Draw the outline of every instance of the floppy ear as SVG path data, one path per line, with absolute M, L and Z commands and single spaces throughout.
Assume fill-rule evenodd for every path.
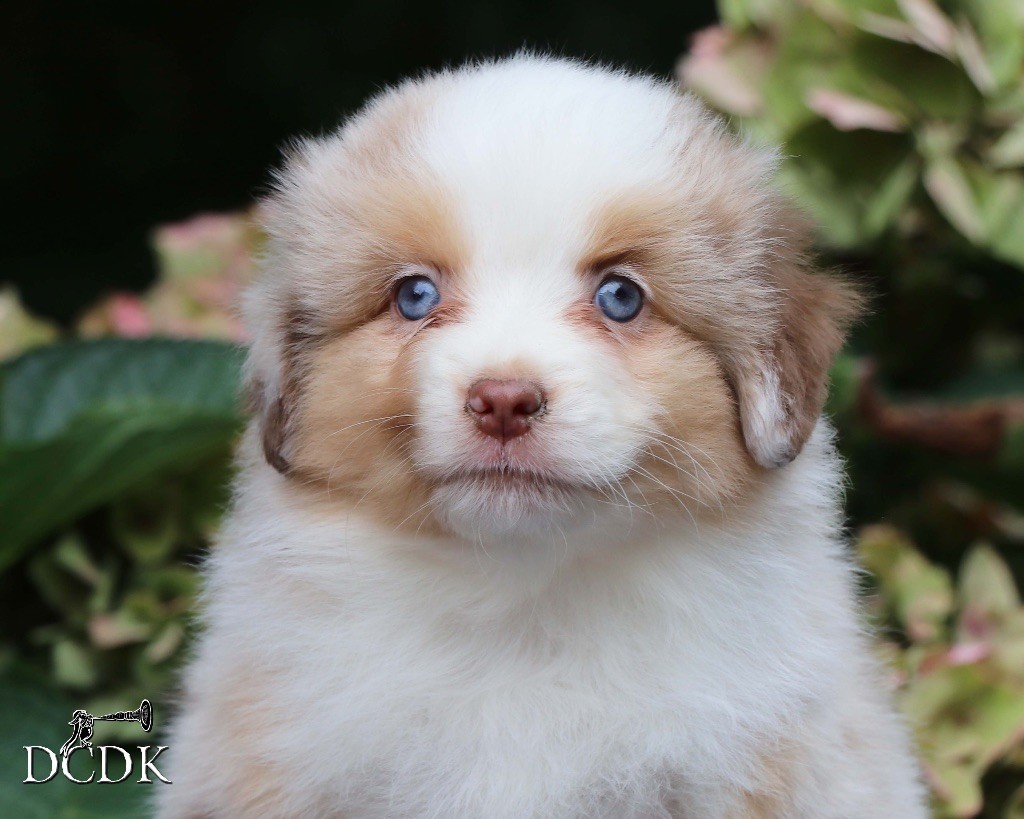
M 246 293 L 245 310 L 253 335 L 246 364 L 245 383 L 250 411 L 253 415 L 266 461 L 279 472 L 286 475 L 291 472 L 290 447 L 293 427 L 296 419 L 301 389 L 302 362 L 311 344 L 311 338 L 304 328 L 300 313 L 295 305 L 288 305 L 265 283 L 258 283 Z
M 827 397 L 829 367 L 843 343 L 847 329 L 860 312 L 863 299 L 852 286 L 836 278 L 813 272 L 808 263 L 801 243 L 790 231 L 800 231 L 802 227 L 794 222 L 786 225 L 788 237 L 776 244 L 769 273 L 775 304 L 768 337 L 756 348 L 737 357 L 732 368 L 746 447 L 758 464 L 769 469 L 784 466 L 797 456 L 813 430 Z
M 286 475 L 290 472 L 290 465 L 285 448 L 288 437 L 288 430 L 291 414 L 286 397 L 257 378 L 253 378 L 247 386 L 249 407 L 255 419 L 266 461 L 280 473 Z

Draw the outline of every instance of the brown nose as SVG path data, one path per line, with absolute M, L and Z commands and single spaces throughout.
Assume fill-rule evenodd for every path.
M 466 406 L 467 410 L 484 433 L 504 443 L 529 431 L 531 422 L 544 406 L 545 396 L 537 384 L 524 380 L 509 380 L 485 379 L 475 383 L 469 390 Z

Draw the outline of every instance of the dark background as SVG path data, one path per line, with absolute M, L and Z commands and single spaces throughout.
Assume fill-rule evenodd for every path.
M 68 322 L 85 306 L 110 289 L 141 289 L 151 280 L 154 269 L 146 238 L 150 227 L 197 213 L 244 208 L 257 193 L 287 136 L 330 128 L 375 90 L 410 73 L 457 63 L 468 58 L 506 54 L 524 46 L 561 54 L 600 59 L 669 75 L 693 31 L 715 20 L 713 0 L 615 3 L 574 0 L 511 3 L 493 0 L 448 0 L 443 3 L 299 0 L 228 2 L 35 2 L 7 12 L 2 90 L 6 115 L 0 146 L 0 173 L 7 210 L 0 253 L 0 280 L 14 282 L 31 310 Z

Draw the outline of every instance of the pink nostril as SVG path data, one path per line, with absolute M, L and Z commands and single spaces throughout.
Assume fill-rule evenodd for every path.
M 511 380 L 485 379 L 475 383 L 469 390 L 466 408 L 484 433 L 504 443 L 529 431 L 531 421 L 543 408 L 545 397 L 539 386 L 526 380 Z

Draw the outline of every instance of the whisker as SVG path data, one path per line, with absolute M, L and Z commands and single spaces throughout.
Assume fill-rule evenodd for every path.
M 700 504 L 699 500 L 686 493 L 669 486 L 647 470 L 641 466 L 635 465 L 634 470 L 646 477 L 661 487 L 671 495 L 687 513 L 696 529 L 697 522 L 695 517 L 687 504 L 682 498 L 686 498 L 696 503 Z
M 400 418 L 410 418 L 415 417 L 409 413 L 402 413 L 393 415 L 363 420 L 347 425 L 339 429 L 333 431 L 326 436 L 324 440 L 325 441 L 350 429 L 367 424 L 371 424 L 375 423 L 382 424 Z

